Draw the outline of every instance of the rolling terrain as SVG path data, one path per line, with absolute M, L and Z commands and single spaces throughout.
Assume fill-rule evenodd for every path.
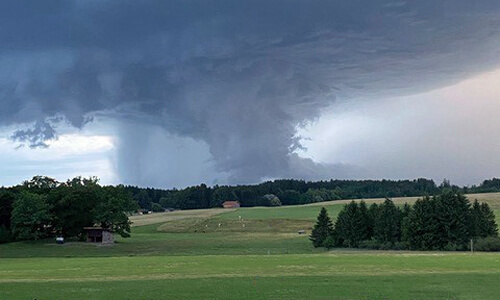
M 134 223 L 131 239 L 118 238 L 114 245 L 106 246 L 75 242 L 58 245 L 52 241 L 20 242 L 0 245 L 0 299 L 147 299 L 153 298 L 188 299 L 297 299 L 306 297 L 310 299 L 496 299 L 500 291 L 500 253 L 432 252 L 341 250 L 328 251 L 311 247 L 308 236 L 321 206 L 326 207 L 333 218 L 349 200 L 341 200 L 299 206 L 179 211 L 130 217 Z M 498 223 L 500 212 L 500 194 L 480 194 L 467 197 L 489 203 L 495 211 Z M 417 198 L 396 198 L 395 203 L 413 202 Z M 367 203 L 384 201 L 382 199 L 366 199 Z M 298 230 L 305 230 L 307 234 L 298 234 Z

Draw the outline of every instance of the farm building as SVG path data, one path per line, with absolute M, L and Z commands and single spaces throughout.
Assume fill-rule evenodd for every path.
M 84 227 L 84 231 L 86 232 L 87 238 L 87 242 L 92 243 L 97 243 L 110 244 L 114 243 L 114 238 L 112 232 L 108 230 L 101 227 Z
M 226 208 L 238 208 L 240 207 L 240 203 L 237 201 L 226 201 L 223 203 L 223 207 Z

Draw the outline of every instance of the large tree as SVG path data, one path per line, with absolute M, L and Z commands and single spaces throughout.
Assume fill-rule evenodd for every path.
M 387 198 L 381 205 L 379 205 L 377 217 L 375 220 L 374 233 L 374 237 L 378 242 L 383 243 L 389 243 L 393 244 L 401 240 L 401 212 L 399 208 L 394 205 L 393 201 Z
M 403 222 L 403 226 L 402 230 L 405 237 L 405 242 L 407 242 L 411 250 L 430 250 L 439 248 L 435 235 L 438 229 L 438 225 L 435 208 L 436 200 L 425 196 L 423 199 L 418 199 L 414 204 L 411 211 L 408 216 L 408 222 Z
M 51 205 L 51 212 L 53 219 L 54 229 L 57 233 L 67 237 L 73 237 L 84 238 L 84 227 L 90 226 L 94 226 L 94 219 L 93 210 L 99 202 L 100 192 L 101 187 L 94 183 L 89 182 L 83 183 L 76 183 L 76 181 L 68 185 L 63 185 L 51 191 L 48 196 L 48 200 Z
M 352 201 L 348 204 L 346 204 L 339 214 L 335 223 L 334 234 L 335 232 L 335 239 L 338 246 L 357 247 L 359 242 L 368 238 L 368 224 L 367 219 L 368 213 L 366 209 L 361 210 L 357 203 Z
M 457 249 L 464 249 L 471 237 L 470 230 L 470 203 L 464 195 L 449 190 L 442 193 L 436 197 L 436 216 L 438 224 L 437 230 L 435 233 L 435 238 L 440 249 L 446 249 L 450 250 Z
M 318 216 L 316 224 L 315 224 L 311 234 L 310 239 L 312 242 L 314 247 L 320 247 L 324 246 L 324 243 L 327 239 L 332 234 L 333 228 L 332 222 L 328 215 L 327 211 L 323 206 Z
M 471 233 L 471 237 L 477 238 L 490 236 L 494 236 L 498 235 L 497 225 L 495 221 L 495 217 L 493 212 L 487 203 L 479 203 L 476 199 L 471 208 L 471 224 L 470 229 Z
M 411 205 L 407 203 L 405 203 L 401 212 L 401 240 L 404 244 L 406 248 L 408 248 L 410 243 L 411 235 L 411 227 L 410 216 L 412 213 L 413 209 Z
M 362 223 L 361 240 L 368 240 L 372 238 L 373 236 L 374 224 L 374 220 L 369 212 L 368 208 L 365 202 L 365 201 L 362 200 L 359 204 L 359 210 L 360 218 Z
M 106 187 L 102 189 L 98 202 L 94 209 L 92 211 L 94 224 L 95 224 L 119 234 L 123 237 L 129 237 L 131 229 L 131 222 L 128 217 L 128 213 L 137 209 L 138 208 L 137 203 L 134 202 L 132 196 L 127 192 L 123 186 L 119 186 L 115 187 Z
M 17 239 L 24 240 L 36 240 L 45 237 L 50 224 L 50 216 L 48 204 L 45 201 L 45 196 L 40 195 L 23 191 L 13 205 L 12 215 L 11 219 L 12 233 Z
M 99 186 L 97 180 L 77 180 L 70 180 L 69 182 L 51 191 L 48 197 L 51 207 L 51 211 L 55 232 L 63 235 L 66 237 L 73 237 L 84 238 L 84 227 L 97 225 L 115 232 L 125 237 L 130 236 L 130 222 L 128 217 L 128 213 L 138 209 L 137 202 L 134 201 L 130 193 L 123 186 L 111 187 L 103 187 Z

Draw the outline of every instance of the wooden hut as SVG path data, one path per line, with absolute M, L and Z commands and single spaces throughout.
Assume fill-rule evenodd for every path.
M 103 227 L 84 227 L 84 231 L 86 232 L 87 238 L 87 242 L 91 243 L 95 243 L 110 244 L 114 243 L 114 239 L 113 234 L 110 230 L 102 228 Z

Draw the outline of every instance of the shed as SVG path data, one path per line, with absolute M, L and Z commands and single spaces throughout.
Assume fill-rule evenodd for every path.
M 102 228 L 103 227 L 84 227 L 84 231 L 86 232 L 87 238 L 87 242 L 91 243 L 95 243 L 110 244 L 114 243 L 114 239 L 113 234 L 110 230 Z
M 240 203 L 237 201 L 226 201 L 223 203 L 223 207 L 226 208 L 238 208 L 240 207 Z

